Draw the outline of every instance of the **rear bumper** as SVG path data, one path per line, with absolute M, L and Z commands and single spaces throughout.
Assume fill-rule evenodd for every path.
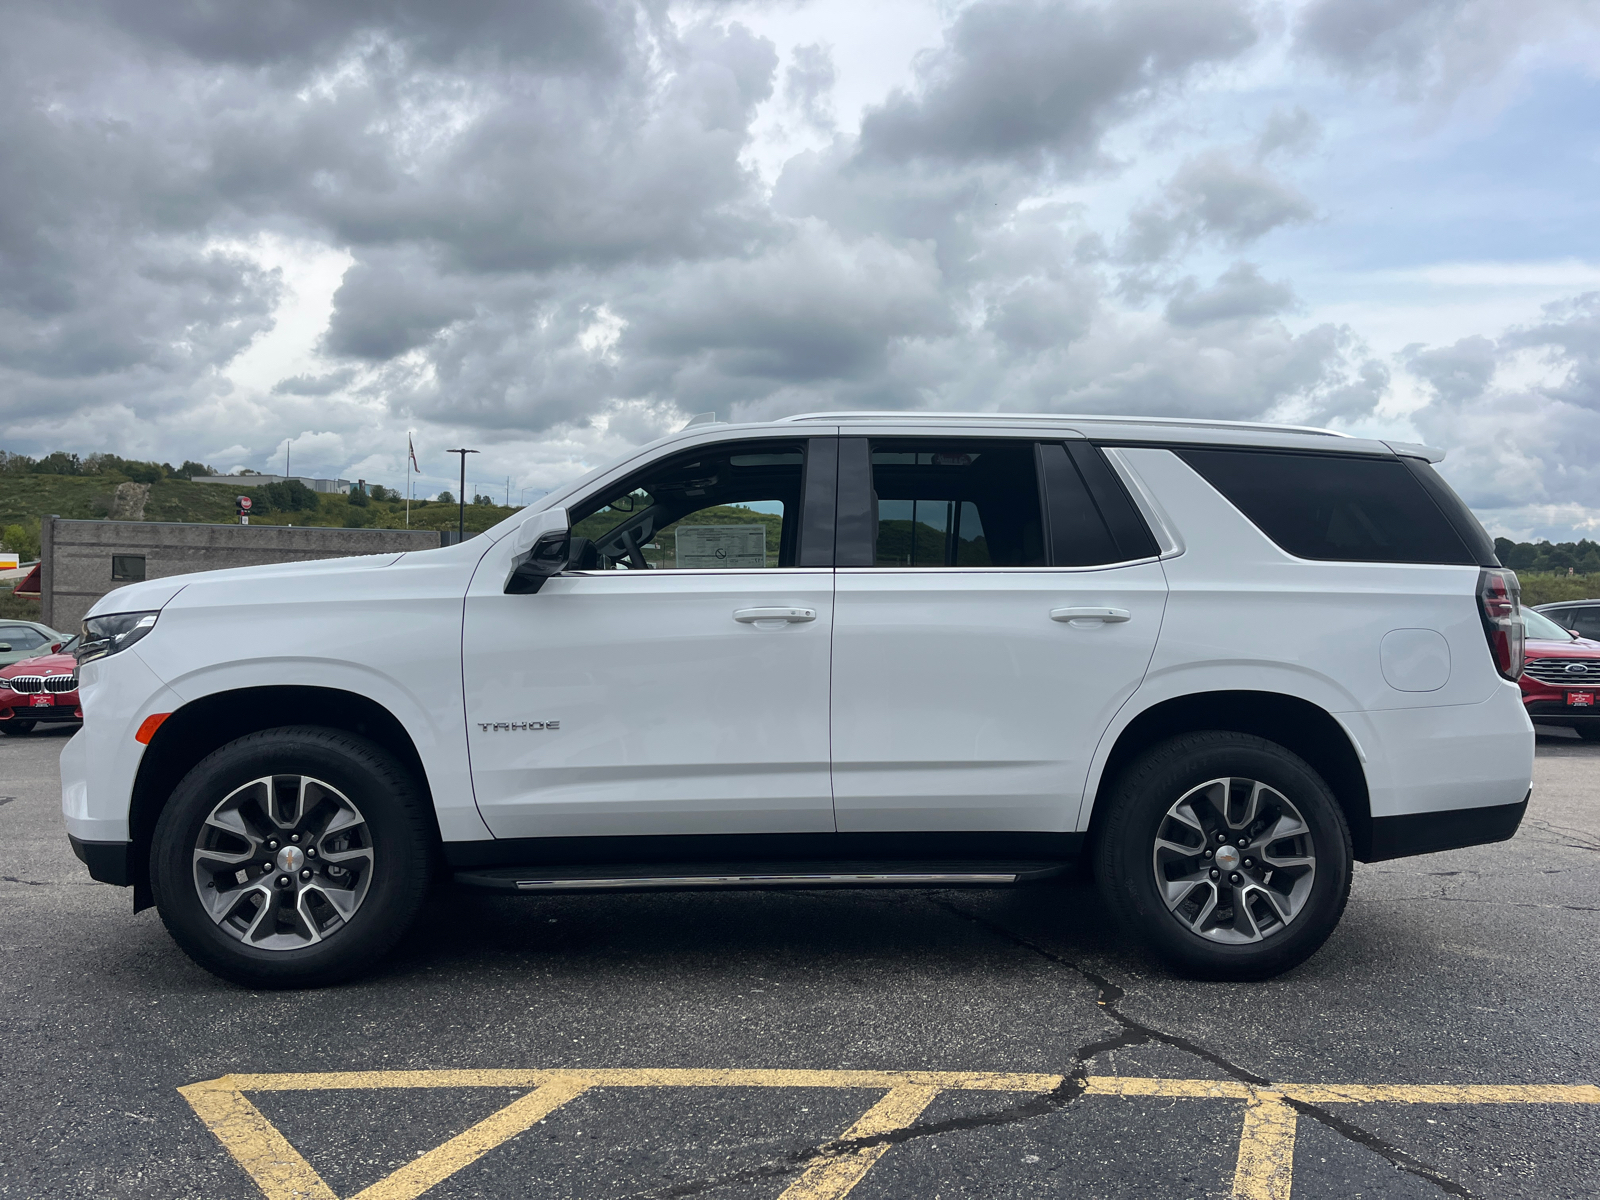
M 1515 834 L 1528 806 L 1530 794 L 1518 803 L 1382 817 L 1372 820 L 1371 849 L 1362 861 L 1374 862 L 1508 840 Z
M 87 841 L 69 834 L 69 841 L 74 853 L 86 866 L 92 879 L 117 886 L 130 886 L 134 883 L 133 860 L 133 843 L 125 841 Z

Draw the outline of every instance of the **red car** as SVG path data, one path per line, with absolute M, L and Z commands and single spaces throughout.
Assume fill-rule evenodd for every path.
M 81 722 L 82 714 L 78 692 L 77 662 L 75 654 L 79 638 L 74 637 L 51 652 L 15 663 L 0 670 L 0 733 L 15 736 L 30 733 L 39 722 Z
M 1570 726 L 1585 740 L 1600 741 L 1600 655 L 1600 641 L 1584 638 L 1562 627 L 1537 611 L 1524 610 L 1527 640 L 1524 672 L 1519 680 L 1526 710 L 1535 723 Z

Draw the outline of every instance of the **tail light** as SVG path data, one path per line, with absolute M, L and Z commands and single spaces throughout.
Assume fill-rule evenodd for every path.
M 1478 593 L 1481 614 L 1492 658 L 1500 675 L 1513 682 L 1522 675 L 1524 663 L 1525 628 L 1520 608 L 1520 584 L 1514 572 L 1503 569 L 1483 569 L 1480 574 Z

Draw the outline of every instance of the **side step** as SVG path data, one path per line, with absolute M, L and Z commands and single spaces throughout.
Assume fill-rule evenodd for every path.
M 499 891 L 529 893 L 608 891 L 643 891 L 713 888 L 801 888 L 897 886 L 926 887 L 1007 886 L 1062 875 L 1071 864 L 1054 861 L 1015 861 L 993 862 L 958 861 L 954 862 L 819 862 L 640 864 L 555 866 L 545 865 L 470 869 L 455 872 L 455 882 L 468 886 Z

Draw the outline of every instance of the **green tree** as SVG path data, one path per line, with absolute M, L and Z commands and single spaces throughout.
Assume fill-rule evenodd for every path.
M 449 490 L 439 492 L 437 499 L 440 503 L 451 504 L 457 503 L 455 497 Z
M 40 555 L 40 533 L 38 519 L 33 519 L 24 524 L 14 524 L 5 526 L 0 532 L 0 546 L 7 550 L 17 553 L 23 562 L 37 560 Z
M 36 474 L 63 475 L 75 476 L 82 473 L 82 464 L 78 455 L 60 451 L 55 451 L 32 464 L 31 471 Z
M 317 493 L 297 479 L 290 479 L 285 481 L 266 485 L 256 490 L 256 498 L 265 511 L 295 512 L 316 511 L 320 503 Z

